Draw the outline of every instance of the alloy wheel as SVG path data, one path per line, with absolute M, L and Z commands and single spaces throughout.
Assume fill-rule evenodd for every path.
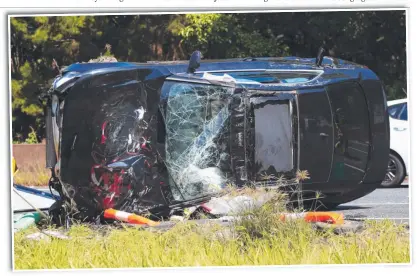
M 390 183 L 390 184 L 394 182 L 397 174 L 397 165 L 395 161 L 391 157 L 389 160 L 387 169 L 384 181 L 382 182 L 386 183 Z

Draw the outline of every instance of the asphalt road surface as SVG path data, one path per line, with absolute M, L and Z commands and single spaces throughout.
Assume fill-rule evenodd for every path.
M 403 183 L 401 187 L 397 188 L 380 188 L 366 196 L 351 202 L 338 206 L 334 211 L 340 212 L 344 213 L 345 218 L 354 219 L 374 219 L 378 220 L 385 219 L 389 219 L 399 223 L 409 223 L 409 194 L 408 183 Z

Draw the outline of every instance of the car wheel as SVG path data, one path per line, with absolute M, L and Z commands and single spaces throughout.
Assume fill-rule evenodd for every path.
M 405 170 L 404 166 L 402 162 L 399 157 L 395 155 L 391 153 L 390 152 L 388 165 L 386 173 L 385 178 L 381 184 L 382 187 L 389 188 L 400 186 L 403 181 L 405 177 Z

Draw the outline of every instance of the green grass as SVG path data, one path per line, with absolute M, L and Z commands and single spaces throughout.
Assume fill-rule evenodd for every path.
M 225 238 L 214 234 L 220 230 L 219 226 L 202 227 L 191 223 L 180 223 L 167 232 L 154 232 L 133 228 L 115 229 L 106 234 L 101 233 L 81 225 L 72 227 L 69 232 L 70 240 L 51 239 L 50 241 L 34 241 L 25 239 L 25 235 L 37 230 L 33 228 L 14 236 L 15 269 L 99 268 L 154 267 L 220 266 L 259 265 L 333 264 L 384 263 L 410 263 L 409 233 L 405 228 L 389 221 L 369 222 L 362 233 L 337 235 L 330 231 L 320 232 L 303 222 L 276 222 L 263 228 L 258 226 L 255 236 L 251 222 L 240 222 L 233 237 Z

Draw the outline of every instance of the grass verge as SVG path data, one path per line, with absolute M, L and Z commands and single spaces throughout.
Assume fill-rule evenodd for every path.
M 230 235 L 218 235 L 222 229 L 217 225 L 202 227 L 191 222 L 178 224 L 166 232 L 155 232 L 132 228 L 122 229 L 114 229 L 105 234 L 95 231 L 84 225 L 73 226 L 69 232 L 69 240 L 54 239 L 39 241 L 27 240 L 24 235 L 38 230 L 33 228 L 16 234 L 14 238 L 15 269 L 113 268 L 162 267 L 218 266 L 261 265 L 333 264 L 394 263 L 410 263 L 409 233 L 407 229 L 390 221 L 366 222 L 365 230 L 360 233 L 337 235 L 331 231 L 319 232 L 304 222 L 275 222 L 267 227 L 257 227 L 255 235 L 253 225 L 239 221 Z
M 140 228 L 111 229 L 107 231 L 94 230 L 85 225 L 74 225 L 68 232 L 69 240 L 51 238 L 47 240 L 35 241 L 25 238 L 28 233 L 39 231 L 36 227 L 14 234 L 15 269 L 114 268 L 167 267 L 214 266 L 326 264 L 402 263 L 410 263 L 409 230 L 403 225 L 398 225 L 391 221 L 366 221 L 362 232 L 337 234 L 331 228 L 319 231 L 303 220 L 280 222 L 279 214 L 286 210 L 284 196 L 273 191 L 268 192 L 250 189 L 237 190 L 231 189 L 226 192 L 232 196 L 247 195 L 255 199 L 269 199 L 263 204 L 241 210 L 237 215 L 241 218 L 226 228 L 217 224 L 199 225 L 191 220 L 179 223 L 167 231 L 151 231 Z

